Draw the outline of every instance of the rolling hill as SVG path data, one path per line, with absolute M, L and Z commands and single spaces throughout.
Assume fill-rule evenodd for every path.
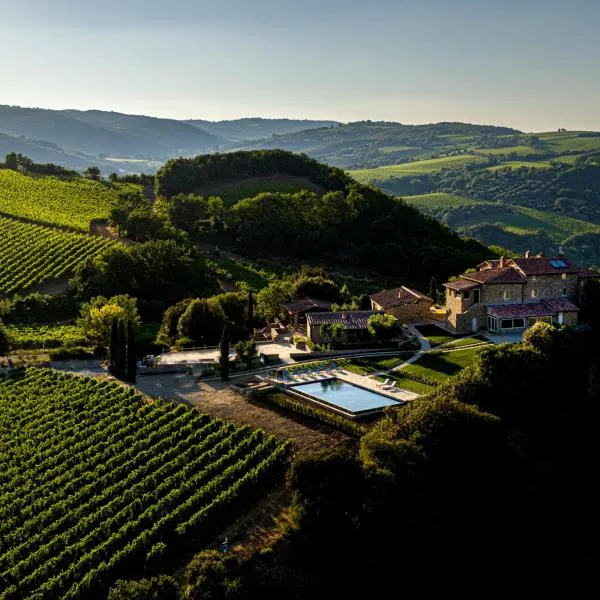
M 600 268 L 600 226 L 585 221 L 517 205 L 474 199 L 446 193 L 434 193 L 430 194 L 403 197 L 407 203 L 446 224 L 462 236 L 474 238 L 489 246 L 501 246 L 522 255 L 526 250 L 541 251 L 548 256 L 555 255 L 560 247 L 570 258 L 579 263 Z

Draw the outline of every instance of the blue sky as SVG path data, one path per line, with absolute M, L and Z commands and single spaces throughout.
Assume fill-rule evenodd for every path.
M 510 125 L 529 132 L 559 128 L 600 130 L 600 81 L 598 65 L 600 54 L 600 2 L 593 0 L 552 1 L 530 0 L 479 1 L 325 0 L 0 0 L 0 54 L 3 58 L 0 79 L 0 103 L 53 108 L 93 108 L 177 118 L 225 119 L 252 116 L 334 119 L 344 121 L 367 119 L 420 123 L 447 120 Z

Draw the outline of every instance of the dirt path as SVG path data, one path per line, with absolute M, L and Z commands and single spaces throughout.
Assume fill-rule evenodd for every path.
M 248 401 L 240 395 L 219 383 L 197 382 L 197 376 L 182 374 L 138 377 L 137 387 L 144 393 L 151 396 L 158 396 L 193 405 L 202 412 L 239 425 L 248 425 L 263 429 L 268 433 L 273 434 L 283 440 L 292 439 L 296 453 L 310 452 L 332 447 L 345 440 L 350 439 L 346 435 L 316 423 L 310 423 L 290 413 L 283 413 L 272 407 L 262 406 L 258 403 Z

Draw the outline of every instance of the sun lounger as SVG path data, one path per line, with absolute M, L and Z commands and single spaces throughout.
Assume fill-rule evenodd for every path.
M 383 386 L 381 387 L 387 391 L 396 391 L 400 388 L 397 388 L 397 381 L 393 381 L 392 383 L 386 386 Z
M 381 382 L 377 383 L 377 387 L 379 387 L 381 388 L 386 386 L 390 384 L 390 379 L 388 378 L 386 378 L 384 382 Z

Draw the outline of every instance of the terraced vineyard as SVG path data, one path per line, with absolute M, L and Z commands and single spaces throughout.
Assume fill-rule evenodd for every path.
M 146 558 L 159 541 L 166 544 L 168 554 L 176 553 L 187 543 L 199 544 L 234 518 L 238 510 L 259 495 L 287 462 L 290 446 L 249 427 L 227 425 L 180 404 L 148 401 L 133 391 L 110 382 L 80 378 L 46 369 L 29 369 L 0 384 L 0 600 L 23 598 L 54 598 L 69 599 L 101 597 L 114 580 L 125 573 L 143 569 Z
M 57 229 L 0 216 L 0 295 L 6 295 L 25 290 L 59 277 L 71 271 L 80 263 L 90 257 L 97 255 L 116 243 L 104 238 Z
M 88 232 L 91 220 L 107 218 L 113 201 L 117 198 L 119 193 L 140 189 L 132 184 L 110 183 L 79 178 L 71 180 L 55 178 L 24 175 L 11 170 L 3 169 L 0 173 L 0 213 L 24 218 L 46 224 L 63 226 Z

